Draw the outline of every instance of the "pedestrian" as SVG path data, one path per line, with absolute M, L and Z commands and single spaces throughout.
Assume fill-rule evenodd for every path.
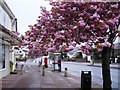
M 39 61 L 39 68 L 42 64 L 42 61 L 43 60 Z
M 39 60 L 39 71 L 41 71 L 42 60 Z
M 44 59 L 44 64 L 45 68 L 48 68 L 48 58 L 46 56 Z
M 58 59 L 58 67 L 60 73 L 61 71 L 61 61 L 59 57 Z
M 95 56 L 93 51 L 92 56 L 91 64 L 94 65 L 94 62 Z
M 41 67 L 42 63 L 42 59 L 40 59 L 39 62 L 39 67 Z

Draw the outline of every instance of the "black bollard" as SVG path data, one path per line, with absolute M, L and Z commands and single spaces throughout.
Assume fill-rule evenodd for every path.
M 67 77 L 67 68 L 65 68 L 64 76 Z
M 42 76 L 45 76 L 45 66 L 43 66 L 42 69 Z
M 22 63 L 21 68 L 21 74 L 23 74 L 24 69 L 24 65 Z

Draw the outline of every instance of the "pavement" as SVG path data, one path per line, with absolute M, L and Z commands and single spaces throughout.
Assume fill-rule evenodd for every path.
M 2 85 L 2 90 L 20 90 L 18 89 L 23 90 L 41 90 L 46 89 L 51 90 L 55 89 L 62 90 L 66 89 L 73 90 L 80 90 L 81 86 L 81 77 L 79 77 L 72 75 L 68 73 L 67 77 L 64 76 L 64 71 L 60 72 L 56 71 L 53 72 L 50 67 L 45 69 L 45 74 L 46 75 L 42 76 L 42 72 L 39 68 L 37 64 L 29 63 L 24 63 L 24 71 L 21 73 L 20 67 L 21 65 L 18 66 L 17 71 L 19 73 L 15 74 L 11 74 L 5 77 L 0 80 L 0 84 Z M 94 82 L 92 82 L 92 90 L 102 90 L 102 86 Z

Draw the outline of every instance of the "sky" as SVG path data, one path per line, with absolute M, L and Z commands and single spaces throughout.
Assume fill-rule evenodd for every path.
M 5 1 L 8 5 L 11 10 L 17 19 L 18 27 L 18 32 L 23 35 L 25 35 L 25 32 L 29 30 L 28 24 L 29 25 L 33 25 L 38 21 L 35 21 L 39 18 L 37 17 L 40 16 L 40 6 L 43 6 L 47 8 L 47 10 L 51 10 L 49 9 L 51 8 L 48 1 L 42 0 L 5 0 Z

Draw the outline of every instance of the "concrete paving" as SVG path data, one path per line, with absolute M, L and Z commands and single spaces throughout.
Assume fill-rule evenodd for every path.
M 74 76 L 70 74 L 69 73 L 67 77 L 64 77 L 64 71 L 60 72 L 56 71 L 53 72 L 50 68 L 45 69 L 45 76 L 42 76 L 42 70 L 41 72 L 37 64 L 32 64 L 28 63 L 26 64 L 25 62 L 24 67 L 24 71 L 25 72 L 21 73 L 20 68 L 20 66 L 17 71 L 19 72 L 16 74 L 11 74 L 5 77 L 0 80 L 0 84 L 1 84 L 3 89 L 1 90 L 18 90 L 18 89 L 22 90 L 26 89 L 24 90 L 31 90 L 36 89 L 34 90 L 39 89 L 37 90 L 46 89 L 44 88 L 50 89 L 50 90 L 58 88 L 56 89 L 60 90 L 61 88 L 61 90 L 69 88 L 71 90 L 71 89 L 74 90 L 80 90 L 81 86 L 81 78 L 76 76 Z M 98 84 L 97 84 L 94 82 L 92 82 L 92 87 L 93 89 L 91 90 L 102 90 L 102 86 Z

